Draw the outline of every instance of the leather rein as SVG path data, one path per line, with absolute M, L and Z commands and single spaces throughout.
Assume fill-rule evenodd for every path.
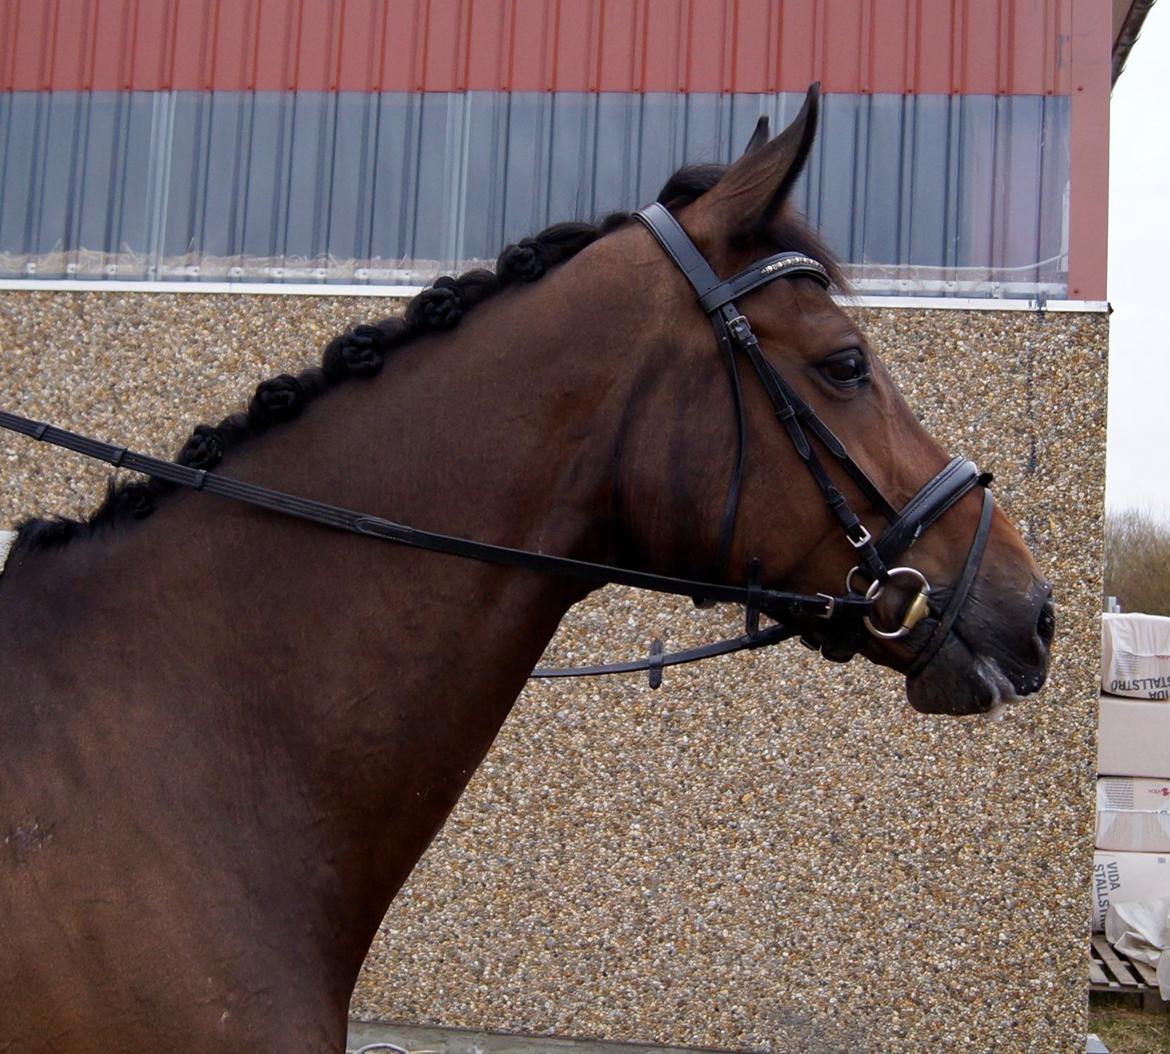
M 887 566 L 947 510 L 974 487 L 987 487 L 992 479 L 967 460 L 955 457 L 898 512 L 846 451 L 844 446 L 764 357 L 748 322 L 735 306 L 734 299 L 781 277 L 810 276 L 828 289 L 831 279 L 823 265 L 804 254 L 789 252 L 768 257 L 726 281 L 719 279 L 674 217 L 659 203 L 634 213 L 688 279 L 713 326 L 727 365 L 737 421 L 737 454 L 723 515 L 715 578 L 724 578 L 743 477 L 747 435 L 738 362 L 741 353 L 754 369 L 781 422 L 857 553 L 858 564 L 847 574 L 845 594 L 801 594 L 762 587 L 758 560 L 752 561 L 746 586 L 663 575 L 494 544 L 425 530 L 153 457 L 0 409 L 0 427 L 147 476 L 352 533 L 422 549 L 522 569 L 709 601 L 744 604 L 747 621 L 742 635 L 666 655 L 656 639 L 647 659 L 567 669 L 535 669 L 530 677 L 545 678 L 648 672 L 651 688 L 660 686 L 663 668 L 765 646 L 799 635 L 805 644 L 840 662 L 855 655 L 867 632 L 884 640 L 903 637 L 929 613 L 929 584 L 916 568 Z M 962 573 L 927 642 L 904 671 L 910 677 L 925 667 L 949 634 L 974 579 L 990 528 L 993 500 L 985 488 L 981 518 Z M 810 439 L 816 438 L 888 520 L 889 526 L 876 542 L 828 475 Z M 874 606 L 886 586 L 894 581 L 911 584 L 916 592 L 896 629 L 881 628 L 874 617 Z M 760 627 L 761 614 L 774 622 Z

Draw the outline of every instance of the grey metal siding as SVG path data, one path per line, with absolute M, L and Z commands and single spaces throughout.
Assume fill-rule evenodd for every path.
M 650 201 L 671 172 L 687 161 L 729 161 L 743 148 L 760 113 L 768 113 L 777 129 L 797 112 L 800 94 L 548 93 L 17 92 L 0 95 L 0 275 L 200 279 L 411 281 L 476 260 L 492 260 L 502 246 L 559 219 L 590 218 Z M 1066 279 L 1069 104 L 1064 96 L 826 95 L 822 129 L 811 163 L 796 190 L 797 202 L 867 290 L 1059 295 Z

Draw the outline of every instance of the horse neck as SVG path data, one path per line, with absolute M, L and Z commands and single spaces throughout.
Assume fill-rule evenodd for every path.
M 626 405 L 619 389 L 629 383 L 629 364 L 597 354 L 604 343 L 588 322 L 559 311 L 562 295 L 556 273 L 539 285 L 503 295 L 472 312 L 452 333 L 417 340 L 392 353 L 385 372 L 371 383 L 353 382 L 316 404 L 284 441 L 273 434 L 270 451 L 259 448 L 239 461 L 239 475 L 417 527 L 530 549 L 601 560 L 614 559 L 612 475 L 618 438 L 614 418 Z M 381 644 L 367 639 L 363 646 L 383 656 L 382 663 L 365 662 L 371 688 L 381 689 L 389 660 L 411 669 L 430 651 L 465 672 L 461 694 L 480 694 L 497 666 L 508 671 L 503 695 L 513 698 L 568 606 L 589 590 L 581 584 L 282 522 L 283 543 L 314 564 L 336 553 L 339 564 L 324 574 L 305 571 L 308 584 L 331 606 L 305 612 L 313 623 L 326 611 L 346 625 L 364 616 L 374 621 Z M 253 547 L 263 553 L 274 544 L 272 518 L 250 515 Z M 343 665 L 360 665 L 360 655 L 350 654 Z
M 186 492 L 168 499 L 153 517 L 42 558 L 66 593 L 78 667 L 134 669 L 135 675 L 93 706 L 113 724 L 124 707 L 155 728 L 138 736 L 174 752 L 159 777 L 172 801 L 186 791 L 207 798 L 209 778 L 255 799 L 237 814 L 265 818 L 252 834 L 302 878 L 293 896 L 316 896 L 355 921 L 346 969 L 355 969 L 386 904 L 445 818 L 492 741 L 563 614 L 590 586 L 376 541 Z M 614 557 L 612 472 L 637 370 L 601 311 L 566 312 L 575 277 L 557 272 L 532 287 L 489 300 L 447 335 L 419 339 L 396 350 L 378 379 L 343 385 L 308 408 L 298 423 L 275 428 L 226 460 L 222 473 L 432 530 L 602 561 Z M 79 601 L 79 579 L 93 603 Z

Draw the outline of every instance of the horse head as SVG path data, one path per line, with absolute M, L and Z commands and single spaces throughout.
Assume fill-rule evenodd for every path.
M 946 455 L 920 424 L 856 322 L 836 304 L 827 287 L 844 283 L 826 250 L 795 216 L 790 192 L 809 155 L 816 128 L 819 92 L 814 86 L 794 122 L 772 139 L 762 118 L 744 156 L 724 171 L 711 167 L 677 175 L 662 191 L 658 218 L 611 241 L 627 267 L 632 261 L 646 317 L 640 327 L 648 368 L 623 448 L 619 483 L 632 547 L 641 562 L 744 581 L 755 565 L 766 587 L 869 599 L 868 614 L 803 625 L 804 640 L 834 660 L 859 654 L 906 674 L 908 701 L 921 712 L 957 714 L 997 712 L 1004 702 L 1039 691 L 1045 680 L 1054 621 L 1051 591 L 1016 529 L 984 493 L 990 478 Z M 700 196 L 675 194 L 688 179 L 712 183 Z M 715 273 L 704 284 L 699 254 Z M 699 253 L 688 258 L 687 240 Z

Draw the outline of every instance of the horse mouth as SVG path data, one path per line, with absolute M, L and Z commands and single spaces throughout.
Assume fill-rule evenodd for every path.
M 912 707 L 919 712 L 960 716 L 983 715 L 995 720 L 1004 718 L 1008 706 L 1040 691 L 1046 682 L 1056 625 L 1056 614 L 1050 586 L 1036 577 L 1027 587 L 1013 589 L 977 579 L 944 642 L 923 669 L 906 680 L 906 695 Z M 930 635 L 932 619 L 925 619 L 920 633 Z
M 921 713 L 960 716 L 977 716 L 994 721 L 1004 720 L 1010 705 L 1038 692 L 1046 681 L 1047 667 L 1010 677 L 996 656 L 977 652 L 957 631 L 953 631 L 934 659 L 921 673 L 906 680 L 907 699 L 913 708 Z

